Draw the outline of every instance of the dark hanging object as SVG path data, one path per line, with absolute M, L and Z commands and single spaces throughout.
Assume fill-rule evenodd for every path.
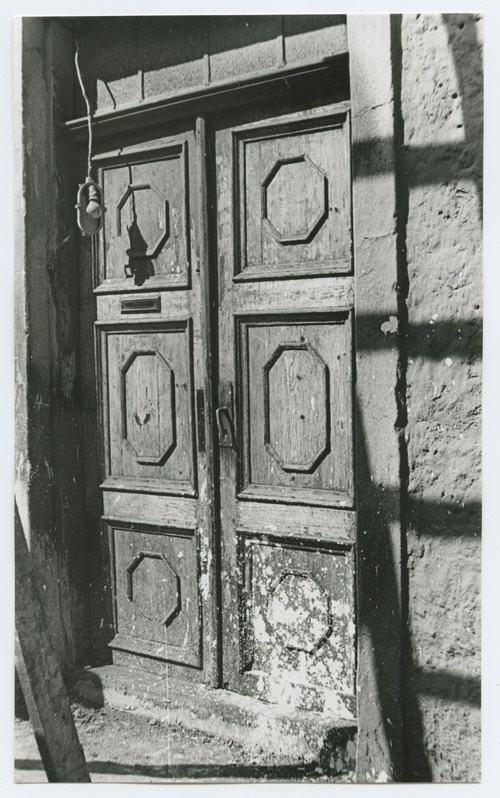
M 96 234 L 101 228 L 103 224 L 103 217 L 105 210 L 102 203 L 102 193 L 98 184 L 88 175 L 85 182 L 79 186 L 76 205 L 78 226 L 84 234 L 92 236 Z
M 103 204 L 102 191 L 100 187 L 92 178 L 92 121 L 89 101 L 84 88 L 78 60 L 78 42 L 76 42 L 75 63 L 78 78 L 87 109 L 88 133 L 88 173 L 85 182 L 79 186 L 77 197 L 77 222 L 84 235 L 94 236 L 102 228 L 104 217 L 105 208 Z

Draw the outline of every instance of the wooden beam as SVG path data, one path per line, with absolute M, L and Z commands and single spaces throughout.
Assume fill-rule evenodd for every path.
M 68 697 L 59 666 L 50 641 L 44 611 L 35 586 L 30 554 L 25 537 L 16 502 L 15 509 L 15 579 L 16 601 L 15 618 L 17 638 L 16 643 L 16 667 L 43 763 L 49 782 L 91 782 L 84 755 L 73 720 Z
M 222 109 L 242 105 L 247 106 L 279 96 L 281 100 L 285 96 L 296 98 L 302 96 L 310 100 L 314 95 L 321 96 L 327 86 L 334 99 L 345 100 L 348 89 L 348 59 L 347 52 L 318 62 L 307 63 L 265 71 L 240 78 L 221 81 L 212 85 L 176 91 L 167 96 L 130 104 L 125 104 L 115 109 L 96 112 L 93 118 L 93 130 L 95 139 L 115 134 L 124 130 L 141 129 L 191 115 L 196 116 L 214 111 L 220 113 Z M 87 117 L 65 121 L 63 126 L 71 135 L 75 143 L 85 141 L 87 134 Z

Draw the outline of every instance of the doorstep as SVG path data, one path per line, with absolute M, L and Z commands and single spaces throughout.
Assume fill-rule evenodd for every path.
M 290 710 L 225 690 L 211 688 L 204 685 L 171 680 L 167 683 L 164 676 L 120 665 L 109 665 L 79 670 L 72 692 L 83 701 L 98 706 L 106 705 L 153 718 L 163 723 L 177 725 L 207 733 L 223 739 L 235 741 L 251 754 L 255 753 L 266 754 L 277 764 L 317 764 L 325 772 L 349 776 L 355 773 L 356 727 L 353 722 L 314 712 Z

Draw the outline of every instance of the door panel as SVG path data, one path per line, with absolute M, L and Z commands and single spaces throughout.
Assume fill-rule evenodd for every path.
M 186 141 L 181 140 L 152 153 L 137 152 L 126 161 L 113 162 L 102 169 L 100 177 L 107 209 L 101 240 L 99 282 L 102 291 L 119 287 L 122 291 L 143 285 L 146 290 L 157 287 L 188 287 L 190 262 L 190 210 L 188 202 L 189 190 L 188 186 L 189 172 Z M 133 283 L 123 280 L 128 276 L 133 276 Z
M 195 472 L 196 461 L 193 412 L 192 359 L 188 320 L 181 322 L 164 322 L 160 324 L 129 323 L 125 329 L 119 326 L 102 328 L 104 405 L 105 417 L 109 423 L 105 440 L 109 441 L 105 487 L 121 487 L 131 490 L 187 495 L 194 495 L 196 487 Z
M 278 276 L 296 276 L 350 271 L 350 201 L 348 163 L 348 133 L 345 113 L 333 117 L 309 120 L 300 119 L 278 128 L 272 127 L 236 134 L 234 139 L 235 157 L 234 169 L 236 181 L 235 204 L 238 231 L 235 271 L 239 279 L 272 279 Z
M 237 379 L 241 387 L 243 482 L 240 496 L 351 507 L 353 486 L 352 463 L 352 411 L 350 318 L 344 312 L 326 320 L 315 320 L 308 316 L 280 321 L 278 317 L 265 320 L 253 318 L 239 320 L 241 371 Z
M 113 641 L 113 647 L 192 666 L 200 666 L 200 606 L 198 590 L 197 556 L 194 530 L 164 530 L 138 525 L 126 527 L 117 524 L 111 526 L 116 586 L 116 621 L 118 632 Z
M 352 553 L 347 550 L 314 547 L 285 541 L 272 537 L 238 535 L 242 587 L 240 596 L 242 639 L 242 668 L 256 692 L 262 698 L 273 703 L 288 704 L 297 709 L 352 711 L 354 656 L 352 633 L 353 601 L 352 588 Z
M 354 562 L 355 519 L 354 504 L 352 345 L 353 296 L 350 229 L 350 177 L 347 110 L 329 107 L 243 124 L 236 114 L 217 126 L 215 137 L 218 212 L 220 404 L 225 416 L 219 430 L 220 442 L 224 679 L 229 687 L 291 708 L 333 712 L 346 718 L 353 718 L 355 685 Z

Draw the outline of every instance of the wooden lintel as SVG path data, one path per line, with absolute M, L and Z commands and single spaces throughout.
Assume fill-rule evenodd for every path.
M 317 91 L 320 95 L 328 84 L 330 96 L 338 94 L 338 100 L 347 99 L 348 85 L 348 53 L 344 53 L 318 62 L 306 63 L 251 75 L 241 79 L 224 81 L 213 85 L 178 91 L 163 97 L 122 106 L 111 111 L 97 112 L 93 117 L 93 130 L 96 138 L 112 135 L 123 129 L 127 130 L 148 127 L 167 120 L 177 119 L 184 116 L 195 115 L 265 100 L 278 94 L 282 97 L 285 92 L 296 98 L 302 91 L 309 97 Z M 72 136 L 76 144 L 84 140 L 87 133 L 87 117 L 64 121 L 63 126 Z

